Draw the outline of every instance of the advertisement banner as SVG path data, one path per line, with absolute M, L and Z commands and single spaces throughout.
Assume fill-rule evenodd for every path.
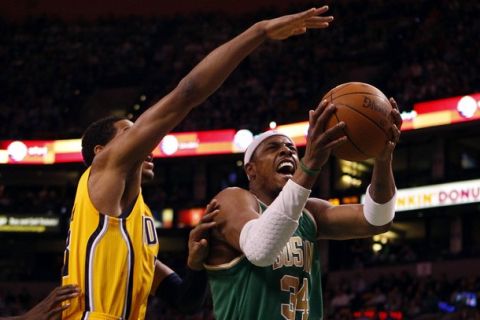
M 397 212 L 412 210 L 438 207 L 459 205 L 480 202 L 480 179 L 471 180 L 419 187 L 397 190 L 396 209 Z M 364 203 L 364 194 L 362 197 L 362 203 Z

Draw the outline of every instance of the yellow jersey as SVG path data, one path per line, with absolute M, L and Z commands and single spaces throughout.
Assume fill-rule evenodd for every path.
M 80 287 L 81 293 L 79 297 L 70 300 L 71 306 L 63 312 L 62 319 L 77 320 L 135 320 L 144 319 L 145 315 L 147 302 L 153 280 L 156 258 L 158 251 L 158 239 L 151 211 L 144 202 L 141 191 L 130 211 L 119 217 L 113 217 L 100 213 L 93 205 L 88 193 L 88 180 L 90 167 L 81 176 L 77 189 L 64 256 L 64 264 L 62 272 L 62 284 L 75 284 Z

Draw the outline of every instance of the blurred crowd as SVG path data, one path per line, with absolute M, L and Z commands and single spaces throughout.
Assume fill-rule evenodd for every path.
M 326 319 L 338 320 L 357 319 L 382 319 L 380 314 L 387 315 L 386 319 L 417 319 L 430 320 L 465 319 L 474 320 L 480 318 L 478 303 L 480 296 L 480 278 L 463 276 L 445 275 L 437 278 L 431 277 L 419 277 L 406 272 L 399 274 L 381 275 L 375 280 L 368 283 L 359 273 L 351 280 L 341 280 L 337 283 L 327 282 L 327 289 L 324 294 Z M 369 315 L 376 315 L 370 318 Z
M 432 240 L 428 243 L 425 238 L 413 239 L 395 239 L 381 244 L 374 241 L 371 237 L 366 239 L 356 239 L 331 243 L 331 250 L 335 252 L 335 258 L 330 262 L 330 266 L 336 270 L 360 269 L 375 266 L 382 266 L 408 264 L 426 260 L 441 260 L 460 259 L 479 255 L 480 251 L 474 244 L 465 244 L 461 251 L 454 254 L 449 250 L 448 244 L 435 245 Z M 371 249 L 375 243 L 380 244 L 377 251 Z M 448 235 L 445 236 L 448 241 Z
M 270 120 L 282 124 L 306 119 L 306 110 L 317 103 L 324 93 L 337 84 L 348 81 L 363 81 L 376 85 L 389 96 L 394 96 L 403 110 L 410 110 L 415 102 L 465 94 L 480 91 L 480 44 L 478 40 L 480 1 L 406 0 L 397 1 L 373 0 L 343 0 L 330 3 L 335 20 L 330 29 L 315 32 L 283 42 L 268 42 L 251 55 L 217 92 L 177 127 L 175 131 L 203 130 L 224 128 L 249 129 L 256 132 L 266 129 Z M 115 109 L 134 118 L 174 87 L 186 73 L 210 51 L 256 21 L 282 14 L 274 9 L 263 9 L 247 15 L 227 16 L 214 13 L 171 17 L 105 17 L 97 20 L 67 21 L 51 17 L 33 17 L 21 22 L 13 22 L 0 19 L 0 61 L 2 69 L 0 76 L 0 139 L 45 139 L 78 138 L 90 121 Z M 354 281 L 326 282 L 324 307 L 328 319 L 365 319 L 366 312 L 401 312 L 403 319 L 478 319 L 478 307 L 472 307 L 459 298 L 464 292 L 479 294 L 480 278 L 419 278 L 407 273 L 380 278 L 369 283 L 359 275 Z M 62 215 L 68 217 L 75 190 L 73 186 L 6 186 L 0 183 L 0 213 L 26 213 Z M 372 252 L 370 239 L 346 242 L 348 257 L 337 256 L 331 263 L 331 269 L 366 268 L 373 266 L 406 264 L 433 257 L 442 258 L 442 252 L 414 243 L 390 243 L 377 253 Z M 192 193 L 160 185 L 146 188 L 146 196 L 153 209 L 186 204 Z M 0 316 L 21 313 L 43 297 L 32 297 L 27 288 L 15 292 L 0 291 Z M 1 264 L 0 279 L 29 280 L 36 279 L 38 274 L 51 274 L 50 265 L 62 263 L 55 260 L 43 270 L 34 269 L 36 257 L 21 264 L 11 265 Z M 188 320 L 213 319 L 210 303 L 203 312 L 191 317 L 182 316 L 167 307 L 157 298 L 152 298 L 149 308 L 150 319 L 159 314 L 169 319 Z M 176 271 L 185 264 L 178 259 L 170 261 Z
M 280 124 L 306 119 L 306 109 L 317 103 L 325 91 L 342 82 L 359 80 L 375 84 L 388 95 L 395 97 L 404 110 L 412 109 L 413 102 L 470 93 L 480 90 L 479 62 L 477 58 L 480 2 L 417 0 L 388 1 L 380 0 L 361 1 L 332 1 L 330 10 L 336 19 L 329 30 L 322 30 L 283 42 L 271 42 L 264 45 L 245 61 L 220 90 L 183 122 L 175 131 L 227 128 L 247 128 L 254 131 L 264 130 L 272 119 Z M 203 57 L 213 48 L 237 34 L 255 21 L 282 14 L 274 9 L 264 9 L 247 15 L 229 16 L 210 13 L 170 17 L 105 17 L 98 20 L 68 21 L 50 17 L 33 17 L 21 22 L 0 21 L 0 58 L 2 70 L 0 74 L 0 105 L 0 138 L 56 138 L 79 137 L 91 119 L 108 112 L 107 106 L 115 100 L 116 107 L 133 118 L 166 93 Z M 113 89 L 131 88 L 138 99 L 116 100 L 99 93 Z M 303 8 L 291 8 L 289 12 L 297 11 Z
M 70 214 L 71 207 L 73 202 L 75 191 L 73 187 L 69 188 L 64 186 L 34 186 L 30 185 L 20 186 L 6 186 L 0 183 L 0 213 L 7 214 L 17 214 L 26 215 L 30 214 L 41 215 L 61 215 Z
M 352 279 L 342 279 L 335 282 L 327 279 L 324 292 L 324 319 L 329 320 L 371 319 L 394 320 L 473 320 L 480 319 L 480 314 L 478 305 L 480 297 L 480 278 L 476 277 L 444 275 L 437 277 L 428 276 L 422 277 L 405 272 L 395 274 L 382 275 L 371 281 L 366 281 L 360 272 Z M 0 290 L 0 316 L 20 314 L 31 308 L 39 300 L 44 297 L 34 297 L 27 287 L 22 286 L 13 291 Z M 208 299 L 202 311 L 193 315 L 187 316 L 165 305 L 159 298 L 150 297 L 146 319 L 193 320 L 213 320 L 214 316 L 212 310 L 211 299 Z

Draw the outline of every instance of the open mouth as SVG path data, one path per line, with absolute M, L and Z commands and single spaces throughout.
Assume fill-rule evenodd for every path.
M 283 175 L 293 175 L 296 169 L 295 167 L 295 163 L 291 160 L 282 160 L 277 167 L 277 172 Z

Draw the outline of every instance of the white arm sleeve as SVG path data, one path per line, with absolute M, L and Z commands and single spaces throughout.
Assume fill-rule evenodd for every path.
M 304 188 L 290 179 L 285 185 L 280 193 L 277 197 L 258 219 L 251 220 L 245 224 L 241 231 L 239 240 L 240 248 L 251 263 L 258 266 L 268 266 L 274 263 L 276 259 L 298 226 L 298 220 L 310 194 L 310 190 Z

